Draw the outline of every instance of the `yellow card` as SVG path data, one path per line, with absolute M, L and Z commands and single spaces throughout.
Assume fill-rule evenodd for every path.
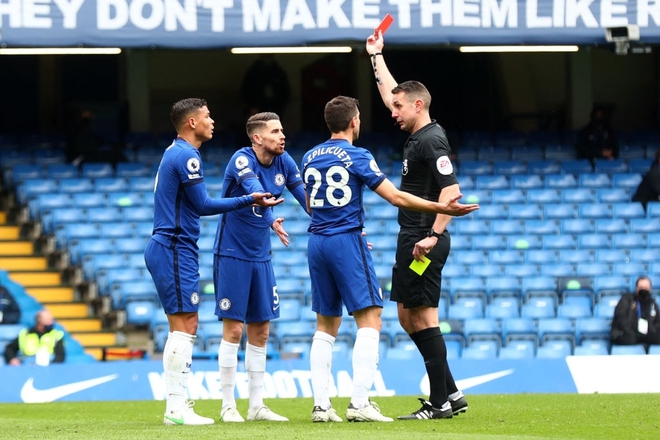
M 411 270 L 412 270 L 416 273 L 421 276 L 424 272 L 430 263 L 432 261 L 424 256 L 422 261 L 413 260 L 410 266 L 409 266 Z

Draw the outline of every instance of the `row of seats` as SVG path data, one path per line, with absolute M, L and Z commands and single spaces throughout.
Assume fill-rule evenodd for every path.
M 563 174 L 556 173 L 541 174 L 530 172 L 526 174 L 481 174 L 477 175 L 459 174 L 457 178 L 461 189 L 497 190 L 502 189 L 530 189 L 553 188 L 563 190 L 579 188 L 625 188 L 636 189 L 641 181 L 643 172 L 629 173 L 616 173 L 612 174 L 600 173 Z

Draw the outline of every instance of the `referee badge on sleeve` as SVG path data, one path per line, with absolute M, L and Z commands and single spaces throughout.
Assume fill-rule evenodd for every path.
M 442 156 L 437 159 L 436 164 L 438 170 L 440 174 L 445 175 L 449 175 L 453 173 L 453 167 L 451 162 L 448 156 Z

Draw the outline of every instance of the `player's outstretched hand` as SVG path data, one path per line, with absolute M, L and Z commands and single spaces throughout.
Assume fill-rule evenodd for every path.
M 284 199 L 276 199 L 270 195 L 272 193 L 252 193 L 251 196 L 255 199 L 255 204 L 264 207 L 272 207 L 284 202 Z
M 441 213 L 452 216 L 457 216 L 457 217 L 466 215 L 480 208 L 478 204 L 462 204 L 457 201 L 462 197 L 462 194 L 458 193 L 445 202 L 439 204 L 443 207 Z
M 278 218 L 272 223 L 272 228 L 280 239 L 283 244 L 288 247 L 289 243 L 288 239 L 289 235 L 284 229 L 282 225 L 284 218 Z
M 382 32 L 378 30 L 378 35 L 379 36 L 375 37 L 372 32 L 366 40 L 366 50 L 370 55 L 376 53 L 382 52 L 384 46 L 384 42 Z

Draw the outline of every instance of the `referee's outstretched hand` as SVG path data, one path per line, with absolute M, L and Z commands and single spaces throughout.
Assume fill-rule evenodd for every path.
M 457 201 L 462 197 L 462 193 L 458 193 L 445 202 L 439 203 L 442 207 L 442 211 L 439 211 L 440 213 L 448 215 L 457 217 L 464 216 L 480 208 L 478 204 L 462 204 Z
M 264 207 L 272 207 L 284 202 L 283 198 L 279 199 L 275 199 L 275 197 L 271 197 L 271 193 L 253 193 L 250 195 L 254 198 L 255 204 Z

